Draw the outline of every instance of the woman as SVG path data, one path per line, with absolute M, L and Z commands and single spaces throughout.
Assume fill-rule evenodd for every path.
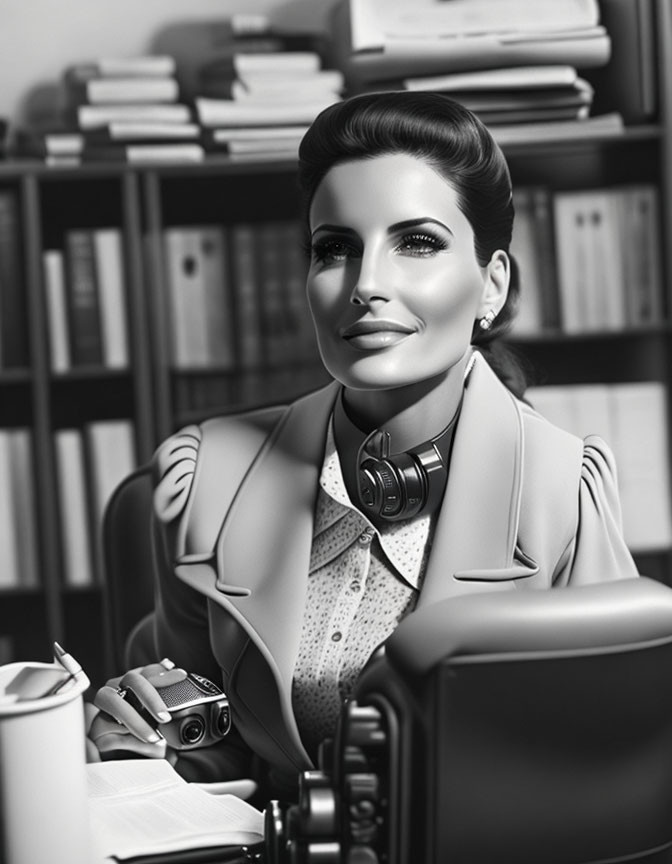
M 250 758 L 270 767 L 274 783 L 312 766 L 319 741 L 332 731 L 340 706 L 370 654 L 415 607 L 465 592 L 542 589 L 638 575 L 622 538 L 611 454 L 597 437 L 581 441 L 550 425 L 519 399 L 524 385 L 521 374 L 494 346 L 515 312 L 518 288 L 509 252 L 513 215 L 510 179 L 504 157 L 485 128 L 470 112 L 443 96 L 426 93 L 385 93 L 360 96 L 329 107 L 316 120 L 301 144 L 299 174 L 309 235 L 310 263 L 307 292 L 322 358 L 334 383 L 289 405 L 213 420 L 178 433 L 157 450 L 155 507 L 157 566 L 155 657 L 167 656 L 181 667 L 224 682 L 233 710 L 235 732 L 220 744 L 179 756 L 177 766 L 186 776 L 231 777 L 251 772 Z M 90 734 L 101 752 L 123 747 L 149 753 L 166 750 L 118 694 L 116 680 L 97 694 L 97 705 L 126 724 L 122 727 L 98 717 Z M 149 710 L 162 721 L 165 708 L 151 684 L 156 666 L 132 673 Z

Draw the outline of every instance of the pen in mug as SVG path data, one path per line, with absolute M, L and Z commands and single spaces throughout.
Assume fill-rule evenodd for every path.
M 57 660 L 68 673 L 67 678 L 60 682 L 52 691 L 52 695 L 57 693 L 70 681 L 74 679 L 79 675 L 83 673 L 82 667 L 76 659 L 70 654 L 66 652 L 58 642 L 54 642 L 54 653 Z

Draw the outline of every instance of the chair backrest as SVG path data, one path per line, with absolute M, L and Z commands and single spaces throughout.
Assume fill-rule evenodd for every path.
M 151 539 L 151 520 L 153 485 L 149 466 L 145 466 L 128 475 L 117 487 L 108 502 L 103 519 L 103 562 L 105 574 L 105 596 L 107 635 L 111 656 L 111 674 L 118 674 L 134 663 L 127 650 L 129 637 L 134 628 L 150 614 L 154 607 L 153 569 Z
M 360 774 L 367 770 L 353 760 L 350 745 L 366 741 L 359 712 L 378 711 L 381 733 L 367 733 L 372 741 L 385 741 L 386 755 L 375 749 L 369 764 L 385 766 L 377 801 L 386 800 L 388 864 L 444 864 L 496 864 L 589 864 L 629 861 L 668 861 L 672 840 L 672 589 L 644 577 L 546 592 L 509 591 L 468 595 L 423 608 L 406 618 L 386 644 L 385 652 L 365 670 L 344 715 L 334 776 L 348 795 L 347 764 Z

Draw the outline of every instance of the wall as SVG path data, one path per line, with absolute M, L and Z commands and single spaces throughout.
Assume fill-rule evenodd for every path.
M 151 50 L 158 34 L 166 27 L 181 21 L 220 21 L 234 11 L 265 12 L 285 23 L 308 27 L 324 27 L 332 0 L 0 0 L 0 116 L 19 122 L 29 115 L 43 113 L 58 96 L 57 85 L 64 67 L 70 63 L 106 56 L 126 56 Z

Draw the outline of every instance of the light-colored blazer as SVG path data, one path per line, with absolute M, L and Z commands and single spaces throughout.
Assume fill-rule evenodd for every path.
M 238 729 L 253 751 L 283 771 L 296 772 L 310 767 L 310 760 L 300 740 L 291 705 L 292 678 L 299 645 L 311 547 L 314 509 L 327 429 L 338 387 L 334 383 L 288 406 L 210 420 L 184 430 L 160 446 L 155 457 L 156 481 L 155 502 L 158 573 L 157 638 L 161 653 L 205 675 L 214 656 L 221 670 Z M 553 426 L 511 395 L 479 354 L 468 379 L 454 442 L 447 486 L 418 603 L 419 607 L 466 592 L 541 589 L 636 576 L 636 568 L 620 534 L 620 511 L 611 454 L 600 438 L 581 440 Z

